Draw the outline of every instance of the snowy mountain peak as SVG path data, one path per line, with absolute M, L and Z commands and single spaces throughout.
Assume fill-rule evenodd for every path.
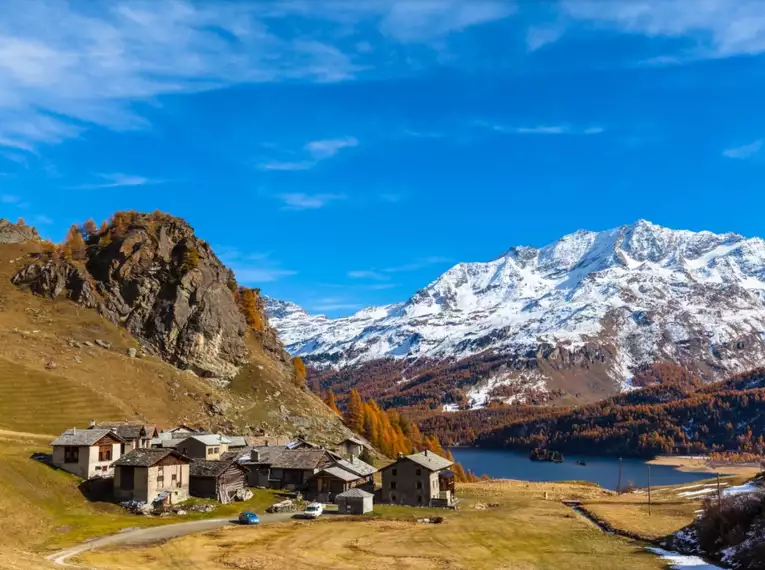
M 635 367 L 658 359 L 677 360 L 692 358 L 704 362 L 713 375 L 745 368 L 765 355 L 760 333 L 765 330 L 765 241 L 759 238 L 747 239 L 739 235 L 669 229 L 641 219 L 633 224 L 598 232 L 579 230 L 539 249 L 522 246 L 509 248 L 504 255 L 488 262 L 458 263 L 401 304 L 363 310 L 352 316 L 335 319 L 310 316 L 293 304 L 268 301 L 269 316 L 291 352 L 341 367 L 384 357 L 458 359 L 488 351 L 510 356 L 526 354 L 541 346 L 564 346 L 574 352 L 594 343 L 605 348 L 609 376 L 617 383 L 627 381 Z M 728 346 L 747 346 L 746 355 L 730 356 Z

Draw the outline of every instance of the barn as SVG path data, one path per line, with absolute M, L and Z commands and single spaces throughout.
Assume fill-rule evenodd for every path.
M 226 454 L 221 460 L 209 460 L 196 459 L 191 463 L 189 493 L 195 497 L 215 499 L 223 503 L 229 503 L 238 490 L 246 488 L 247 469 L 237 461 L 238 454 Z

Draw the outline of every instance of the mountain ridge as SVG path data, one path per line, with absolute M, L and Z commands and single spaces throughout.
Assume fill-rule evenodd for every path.
M 543 379 L 549 391 L 557 387 L 534 353 L 561 350 L 586 356 L 577 366 L 590 366 L 600 378 L 611 381 L 613 393 L 630 388 L 629 380 L 634 370 L 657 359 L 689 364 L 706 379 L 717 379 L 726 374 L 755 367 L 765 360 L 765 347 L 761 331 L 765 330 L 765 241 L 734 233 L 716 234 L 708 231 L 672 230 L 643 220 L 601 232 L 579 230 L 540 248 L 516 246 L 489 262 L 460 262 L 403 302 L 364 309 L 350 316 L 335 319 L 310 315 L 294 304 L 282 302 L 276 312 L 274 299 L 264 298 L 269 319 L 290 351 L 321 370 L 359 366 L 382 359 L 456 361 L 489 352 L 506 356 L 510 369 L 522 359 L 529 364 L 525 376 L 533 376 L 537 392 Z M 520 375 L 512 371 L 466 380 L 465 387 L 473 386 L 473 392 L 517 384 Z M 324 373 L 325 388 L 333 385 L 331 374 Z M 488 393 L 480 398 L 485 405 L 491 399 Z

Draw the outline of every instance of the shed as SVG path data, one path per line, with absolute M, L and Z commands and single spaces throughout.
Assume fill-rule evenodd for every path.
M 240 464 L 237 460 L 236 454 L 227 454 L 220 460 L 214 460 L 210 461 L 199 459 L 194 460 L 191 464 L 190 473 L 190 495 L 198 497 L 215 499 L 227 504 L 239 490 L 246 488 L 246 482 L 247 468 Z
M 344 514 L 348 514 L 361 515 L 373 511 L 374 498 L 373 494 L 358 488 L 353 488 L 336 496 L 335 501 L 338 506 L 339 513 Z

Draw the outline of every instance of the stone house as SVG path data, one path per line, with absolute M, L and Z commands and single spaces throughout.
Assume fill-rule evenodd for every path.
M 361 456 L 365 449 L 369 450 L 370 446 L 367 442 L 358 437 L 349 437 L 342 441 L 337 446 L 337 451 L 344 457 L 357 457 Z
M 113 473 L 112 462 L 121 457 L 121 448 L 125 441 L 109 429 L 73 429 L 64 432 L 51 443 L 52 448 L 52 462 L 55 466 L 85 479 L 96 477 L 111 477 Z
M 133 450 L 119 458 L 114 464 L 114 495 L 119 500 L 132 500 L 147 503 L 163 502 L 169 504 L 175 504 L 187 500 L 189 496 L 190 472 L 190 459 L 172 449 L 141 448 Z
M 146 448 L 151 447 L 151 441 L 159 435 L 158 430 L 156 426 L 139 423 L 129 422 L 101 422 L 97 423 L 92 419 L 88 429 L 109 429 L 115 433 L 126 442 L 122 447 L 122 454 L 126 453 L 134 449 Z
M 369 492 L 359 488 L 353 488 L 336 496 L 335 502 L 338 506 L 338 513 L 345 514 L 361 515 L 373 511 L 374 495 Z
M 188 437 L 175 445 L 175 449 L 184 455 L 193 459 L 216 460 L 220 459 L 221 455 L 228 451 L 229 439 L 224 436 L 213 434 L 209 434 L 201 435 L 197 434 Z
M 453 507 L 456 503 L 454 483 L 454 473 L 448 469 L 454 462 L 428 451 L 406 456 L 400 455 L 397 461 L 382 469 L 382 479 L 381 500 L 386 503 L 416 506 L 439 507 Z
M 313 476 L 309 481 L 306 493 L 307 497 L 322 502 L 332 502 L 334 497 L 353 488 L 362 488 L 370 492 L 374 492 L 374 486 L 373 477 L 377 470 L 374 466 L 368 464 L 352 456 L 349 460 L 335 459 L 331 465 L 322 469 Z
M 248 469 L 237 461 L 239 454 L 233 453 L 226 453 L 222 459 L 215 461 L 211 461 L 200 459 L 193 460 L 190 467 L 190 495 L 197 497 L 215 499 L 223 503 L 229 503 L 238 491 L 247 487 L 247 477 Z

